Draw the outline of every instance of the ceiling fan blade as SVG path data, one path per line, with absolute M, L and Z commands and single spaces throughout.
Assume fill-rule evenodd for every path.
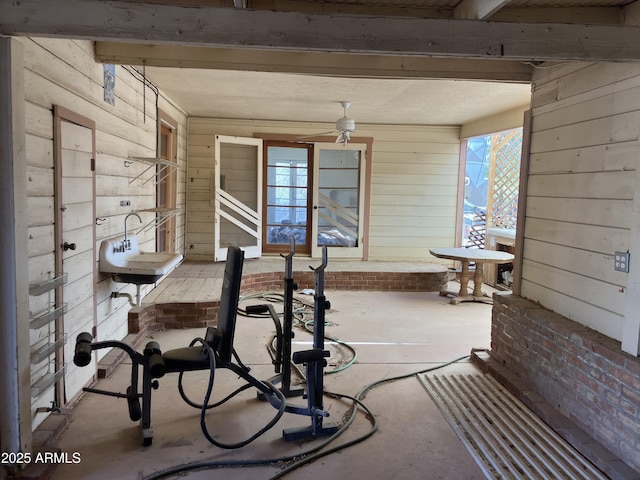
M 317 133 L 308 135 L 298 136 L 295 138 L 301 140 L 311 138 L 322 136 L 334 135 L 341 132 L 334 130 L 332 131 Z
M 337 135 L 335 142 L 347 144 L 350 139 L 350 132 L 355 131 L 355 121 L 347 116 L 347 111 L 352 102 L 346 101 L 340 101 L 344 111 L 344 116 L 336 121 L 336 129 L 332 131 L 300 136 L 295 137 L 298 140 L 303 140 L 318 137 L 332 135 Z

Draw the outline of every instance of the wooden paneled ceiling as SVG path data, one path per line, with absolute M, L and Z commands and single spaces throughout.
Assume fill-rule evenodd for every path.
M 526 103 L 532 70 L 551 62 L 594 61 L 640 62 L 640 1 L 623 0 L 146 0 L 21 0 L 17 2 L 0 0 L 0 34 L 94 39 L 99 62 L 144 66 L 149 77 L 191 114 L 244 118 L 334 121 L 339 100 L 351 99 L 353 116 L 361 107 L 359 122 L 383 123 L 460 124 Z

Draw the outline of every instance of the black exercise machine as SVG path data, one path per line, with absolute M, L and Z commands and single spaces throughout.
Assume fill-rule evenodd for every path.
M 324 271 L 327 265 L 327 248 L 323 246 L 322 263 L 316 268 L 309 267 L 314 271 L 315 282 L 314 305 L 314 324 L 313 349 L 292 353 L 293 323 L 293 292 L 298 288 L 293 278 L 293 257 L 295 253 L 295 241 L 292 237 L 290 253 L 286 256 L 280 255 L 285 259 L 284 300 L 283 324 L 280 328 L 278 317 L 272 305 L 255 305 L 246 307 L 247 314 L 263 313 L 268 312 L 276 324 L 276 353 L 271 355 L 273 363 L 276 367 L 276 375 L 267 380 L 271 384 L 281 384 L 280 390 L 286 398 L 304 395 L 307 400 L 307 411 L 311 413 L 312 421 L 310 427 L 291 428 L 283 430 L 283 438 L 287 441 L 293 441 L 312 436 L 324 436 L 331 435 L 339 429 L 336 424 L 323 425 L 323 417 L 328 416 L 323 409 L 323 378 L 326 359 L 331 353 L 324 349 L 324 336 L 325 310 L 331 306 L 324 295 Z M 305 375 L 306 379 L 306 395 L 304 389 L 291 389 L 291 362 L 306 365 Z M 260 391 L 257 398 L 264 399 L 264 394 Z
M 322 426 L 322 419 L 330 414 L 322 408 L 323 382 L 323 371 L 329 352 L 324 350 L 324 311 L 327 302 L 324 296 L 324 272 L 327 262 L 326 246 L 324 247 L 322 265 L 314 270 L 316 277 L 316 293 L 314 300 L 315 329 L 320 328 L 322 332 L 314 335 L 314 349 L 293 353 L 293 362 L 306 364 L 307 374 L 306 385 L 308 402 L 306 407 L 289 405 L 286 400 L 286 394 L 291 395 L 289 358 L 291 343 L 291 336 L 279 342 L 280 361 L 276 363 L 276 374 L 281 367 L 284 375 L 288 371 L 288 377 L 282 376 L 278 379 L 283 388 L 279 389 L 270 381 L 260 381 L 248 373 L 250 369 L 241 362 L 233 347 L 236 319 L 244 257 L 244 252 L 236 247 L 229 247 L 225 268 L 218 317 L 217 327 L 208 327 L 204 338 L 195 338 L 188 347 L 171 350 L 162 354 L 159 344 L 154 341 L 147 342 L 142 354 L 123 342 L 117 341 L 94 342 L 91 333 L 83 332 L 77 336 L 73 363 L 81 367 L 90 364 L 92 357 L 92 351 L 104 348 L 120 348 L 128 354 L 132 363 L 131 383 L 125 394 L 88 387 L 83 391 L 127 399 L 130 420 L 140 422 L 143 446 L 151 446 L 153 434 L 151 427 L 151 391 L 159 387 L 158 379 L 169 373 L 180 373 L 180 393 L 188 404 L 201 409 L 201 426 L 204 434 L 210 442 L 223 448 L 238 448 L 248 444 L 274 425 L 285 412 L 311 416 L 311 427 L 282 432 L 286 441 L 311 436 L 329 435 L 338 430 L 335 426 Z M 264 428 L 245 441 L 229 445 L 214 440 L 207 432 L 204 417 L 206 410 L 226 401 L 236 393 L 253 386 L 278 412 Z M 208 405 L 216 368 L 227 368 L 245 381 L 246 385 L 215 405 Z M 181 388 L 181 378 L 185 371 L 210 370 L 209 387 L 202 406 L 188 401 Z M 285 292 L 291 287 L 289 294 L 293 295 L 293 279 L 290 270 L 292 252 L 288 259 L 287 276 Z M 139 391 L 139 370 L 142 366 L 142 392 Z M 283 335 L 292 335 L 290 325 L 285 325 Z M 284 346 L 288 344 L 289 352 Z M 287 283 L 289 277 L 292 284 Z
M 292 359 L 295 364 L 306 364 L 306 385 L 307 389 L 306 396 L 311 419 L 311 426 L 307 427 L 284 429 L 283 438 L 287 441 L 293 441 L 311 436 L 323 436 L 332 435 L 338 430 L 338 426 L 333 423 L 323 426 L 323 418 L 329 415 L 323 409 L 323 397 L 324 393 L 323 382 L 324 368 L 327 363 L 325 359 L 330 356 L 330 352 L 324 348 L 325 309 L 331 307 L 324 294 L 324 271 L 327 265 L 327 247 L 324 246 L 322 252 L 322 264 L 315 269 L 311 268 L 314 272 L 315 281 L 314 308 L 313 349 L 294 353 Z
M 276 328 L 275 343 L 275 353 L 270 348 L 268 351 L 272 359 L 276 375 L 267 380 L 270 384 L 281 385 L 279 389 L 286 398 L 296 397 L 304 395 L 304 388 L 291 388 L 291 377 L 292 371 L 291 364 L 294 316 L 294 291 L 298 289 L 293 277 L 293 258 L 295 254 L 295 240 L 292 236 L 289 255 L 281 255 L 285 260 L 284 293 L 283 299 L 284 307 L 282 325 L 280 323 L 279 317 L 272 304 L 246 306 L 245 312 L 250 315 L 268 313 L 273 320 Z M 258 398 L 264 401 L 264 395 L 259 391 Z

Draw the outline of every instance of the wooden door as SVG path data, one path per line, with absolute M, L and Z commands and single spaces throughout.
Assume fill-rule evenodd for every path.
M 296 254 L 309 254 L 311 241 L 311 192 L 313 146 L 309 144 L 296 144 L 284 142 L 265 142 L 264 192 L 263 239 L 263 251 L 271 253 L 289 253 L 291 248 L 291 239 L 295 241 Z
M 95 125 L 92 121 L 57 106 L 56 111 L 56 126 L 55 173 L 56 185 L 55 200 L 57 209 L 56 216 L 56 261 L 59 270 L 68 276 L 58 295 L 66 306 L 65 314 L 60 318 L 57 326 L 59 334 L 67 337 L 62 360 L 66 366 L 64 385 L 60 386 L 59 403 L 63 405 L 77 394 L 91 379 L 95 372 L 92 368 L 77 368 L 72 362 L 75 336 L 80 332 L 87 331 L 96 334 L 95 295 L 95 162 Z
M 174 253 L 176 249 L 176 222 L 175 215 L 166 213 L 176 209 L 176 185 L 177 181 L 175 168 L 163 163 L 157 167 L 156 198 L 156 207 L 159 212 L 166 212 L 157 214 L 156 226 L 156 251 Z M 158 157 L 172 163 L 177 162 L 177 123 L 165 114 L 159 113 Z

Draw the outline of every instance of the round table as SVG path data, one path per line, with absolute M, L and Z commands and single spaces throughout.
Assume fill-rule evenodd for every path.
M 464 301 L 479 301 L 487 303 L 492 303 L 492 299 L 482 292 L 483 277 L 483 265 L 486 263 L 494 263 L 499 264 L 512 262 L 514 258 L 512 254 L 505 252 L 489 250 L 461 248 L 434 248 L 429 250 L 432 255 L 438 258 L 460 261 L 462 265 L 462 270 L 460 276 L 460 288 L 457 293 L 444 290 L 440 292 L 440 296 L 447 296 L 454 295 L 451 299 L 451 304 L 458 304 Z M 474 281 L 474 287 L 473 292 L 469 295 L 467 286 L 469 281 L 473 277 Z M 472 275 L 469 269 L 470 262 L 475 262 L 475 273 Z

